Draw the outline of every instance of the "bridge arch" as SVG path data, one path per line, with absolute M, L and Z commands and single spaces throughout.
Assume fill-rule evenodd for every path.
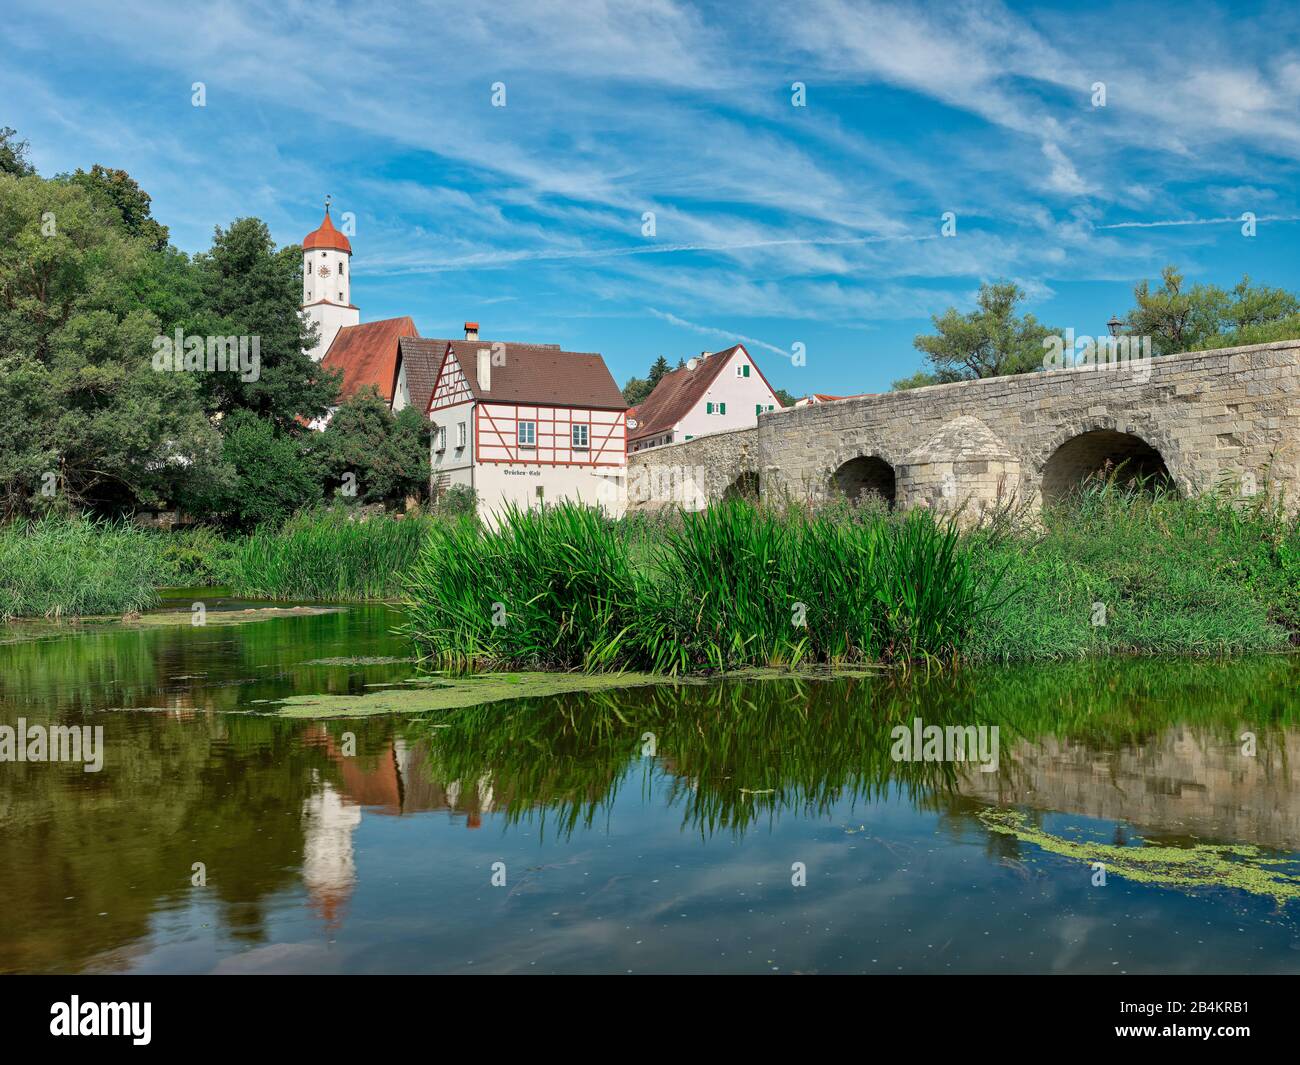
M 722 496 L 724 501 L 739 499 L 745 499 L 757 502 L 760 497 L 760 483 L 759 472 L 752 470 L 742 470 L 723 491 Z
M 1176 459 L 1172 442 L 1162 438 L 1163 434 L 1137 430 L 1131 425 L 1121 430 L 1114 423 L 1101 423 L 1063 433 L 1055 440 L 1042 465 L 1040 477 L 1040 491 L 1042 502 L 1049 505 L 1064 500 L 1091 476 L 1103 475 L 1112 470 L 1118 470 L 1120 483 L 1132 483 L 1140 480 L 1174 487 Z
M 897 479 L 894 465 L 879 454 L 872 452 L 856 451 L 840 456 L 829 477 L 830 487 L 837 490 L 854 503 L 861 502 L 873 495 L 882 499 L 891 507 L 895 504 L 897 496 Z

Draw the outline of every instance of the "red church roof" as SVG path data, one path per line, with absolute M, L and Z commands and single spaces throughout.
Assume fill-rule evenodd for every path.
M 346 236 L 334 227 L 327 206 L 325 216 L 320 226 L 314 231 L 306 236 L 301 244 L 304 249 L 329 249 L 343 251 L 350 255 L 352 251 L 350 244 Z
M 341 398 L 347 400 L 364 388 L 373 386 L 380 396 L 391 403 L 396 382 L 400 338 L 418 336 L 414 322 L 409 316 L 340 328 L 322 362 L 325 368 L 343 370 Z

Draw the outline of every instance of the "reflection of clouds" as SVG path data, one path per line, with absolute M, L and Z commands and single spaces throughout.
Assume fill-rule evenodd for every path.
M 361 808 L 342 797 L 329 783 L 322 783 L 303 803 L 302 814 L 304 837 L 302 876 L 309 895 L 311 907 L 333 928 L 341 922 L 343 910 L 355 887 L 356 872 L 352 837 L 361 820 Z

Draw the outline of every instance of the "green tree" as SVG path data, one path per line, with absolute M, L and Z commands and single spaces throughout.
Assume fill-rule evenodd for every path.
M 143 238 L 153 250 L 161 251 L 168 246 L 169 230 L 151 216 L 151 198 L 125 170 L 108 168 L 96 163 L 89 172 L 79 169 L 65 179 L 82 187 L 117 211 L 128 234 Z
M 648 382 L 652 391 L 662 378 L 671 372 L 671 366 L 663 355 L 656 358 L 649 371 Z
M 632 406 L 637 406 L 648 398 L 653 389 L 649 382 L 645 379 L 632 376 L 623 387 L 622 394 L 625 401 Z
M 1137 337 L 1151 336 L 1153 355 L 1165 355 L 1194 350 L 1262 342 L 1261 336 L 1271 340 L 1297 337 L 1294 325 L 1285 324 L 1300 312 L 1300 299 L 1283 289 L 1253 285 L 1246 276 L 1229 292 L 1213 284 L 1199 284 L 1188 287 L 1182 274 L 1174 265 L 1163 268 L 1160 286 L 1154 288 L 1144 279 L 1134 289 L 1135 305 L 1124 318 L 1124 334 Z
M 193 375 L 158 373 L 152 368 L 153 342 L 161 330 L 157 317 L 137 295 L 153 251 L 145 239 L 125 232 L 114 209 L 73 182 L 0 174 L 0 404 L 3 408 L 4 481 L 0 493 L 6 514 L 30 511 L 55 501 L 107 510 L 166 503 L 191 480 L 219 477 L 220 439 L 203 412 Z
M 625 385 L 622 391 L 625 401 L 634 407 L 647 400 L 664 376 L 672 372 L 673 368 L 665 357 L 661 355 L 655 359 L 648 372 L 647 378 L 631 377 Z
M 314 331 L 300 316 L 302 251 L 295 244 L 276 251 L 266 224 L 256 218 L 241 218 L 226 229 L 216 228 L 212 248 L 194 258 L 201 291 L 201 307 L 190 326 L 197 335 L 257 337 L 261 371 L 255 381 L 244 381 L 236 372 L 199 374 L 209 412 L 227 414 L 246 409 L 274 421 L 281 431 L 297 431 L 302 421 L 322 417 L 337 400 L 340 375 L 325 370 L 306 353 Z
M 25 140 L 18 140 L 16 131 L 10 127 L 0 128 L 0 173 L 20 177 L 33 175 L 35 171 L 27 159 L 30 144 Z
M 344 484 L 355 484 L 355 498 L 358 502 L 399 504 L 408 496 L 421 496 L 428 490 L 430 471 L 430 424 L 415 408 L 409 406 L 394 416 L 385 400 L 373 389 L 365 389 L 339 406 L 320 438 L 317 449 L 326 483 L 326 491 L 341 495 Z
M 279 430 L 270 420 L 243 409 L 225 419 L 223 455 L 226 465 L 235 472 L 235 482 L 226 489 L 214 491 L 200 501 L 197 507 L 207 513 L 220 515 L 232 526 L 247 529 L 263 523 L 280 524 L 298 509 L 321 500 L 319 461 L 304 447 L 304 440 Z
M 1014 283 L 981 284 L 975 310 L 964 315 L 954 308 L 931 318 L 937 333 L 917 335 L 913 345 L 927 356 L 931 369 L 894 384 L 905 387 L 1030 372 L 1041 368 L 1044 352 L 1042 340 L 1057 331 L 1038 322 L 1032 314 L 1017 315 L 1016 308 L 1025 298 L 1024 292 Z

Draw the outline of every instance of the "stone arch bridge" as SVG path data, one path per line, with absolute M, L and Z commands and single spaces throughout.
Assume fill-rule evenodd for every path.
M 734 493 L 758 494 L 766 500 L 824 501 L 841 493 L 857 500 L 872 492 L 901 507 L 923 506 L 974 514 L 1003 502 L 1026 501 L 1035 507 L 1064 495 L 1092 473 L 1113 464 L 1129 474 L 1168 479 L 1185 494 L 1228 485 L 1247 495 L 1271 485 L 1293 508 L 1300 505 L 1300 340 L 1169 356 L 1139 362 L 1080 367 L 935 386 L 783 410 L 759 416 L 757 426 L 650 449 L 629 456 L 628 497 L 630 510 L 676 503 L 692 509 Z

